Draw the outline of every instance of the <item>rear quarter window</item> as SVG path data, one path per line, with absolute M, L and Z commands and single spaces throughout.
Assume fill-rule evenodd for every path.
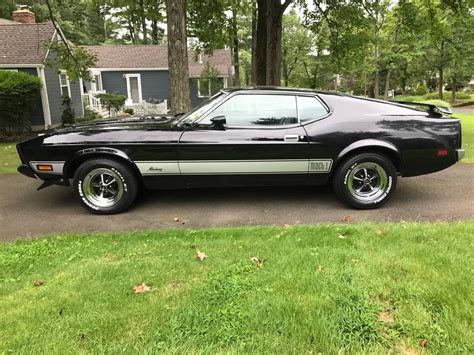
M 328 112 L 325 106 L 315 97 L 298 96 L 297 99 L 298 112 L 300 123 L 303 123 L 317 119 L 326 115 Z

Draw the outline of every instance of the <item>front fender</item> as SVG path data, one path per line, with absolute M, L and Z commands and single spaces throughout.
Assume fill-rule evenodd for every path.
M 387 150 L 395 154 L 399 159 L 401 158 L 399 149 L 391 143 L 385 141 L 374 139 L 364 139 L 352 143 L 341 151 L 338 156 L 338 161 L 354 151 L 366 148 L 368 149 L 373 148 L 377 148 Z

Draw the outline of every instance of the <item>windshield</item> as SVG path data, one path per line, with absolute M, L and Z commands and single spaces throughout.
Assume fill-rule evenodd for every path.
M 180 118 L 177 121 L 178 124 L 191 124 L 197 122 L 203 115 L 209 109 L 217 104 L 220 100 L 228 94 L 221 91 L 216 94 L 203 102 L 191 111 Z

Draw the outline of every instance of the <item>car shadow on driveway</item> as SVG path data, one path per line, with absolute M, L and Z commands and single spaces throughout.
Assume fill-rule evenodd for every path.
M 148 191 L 141 193 L 132 208 L 124 214 L 107 216 L 92 215 L 82 208 L 74 196 L 71 188 L 55 186 L 36 192 L 39 181 L 26 178 L 17 174 L 0 174 L 0 223 L 2 227 L 0 240 L 11 240 L 32 236 L 68 232 L 114 232 L 175 227 L 192 228 L 264 224 L 268 225 L 303 224 L 339 222 L 350 214 L 352 221 L 444 221 L 474 219 L 474 164 L 459 164 L 442 172 L 414 178 L 402 178 L 392 198 L 383 208 L 362 211 L 351 209 L 339 201 L 330 186 L 318 187 L 257 187 Z

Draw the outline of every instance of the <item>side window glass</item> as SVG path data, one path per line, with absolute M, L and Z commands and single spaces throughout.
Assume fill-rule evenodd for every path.
M 298 99 L 298 112 L 301 124 L 302 123 L 313 120 L 323 116 L 329 113 L 322 103 L 314 97 L 310 97 L 298 96 L 297 101 Z
M 296 107 L 296 101 L 295 96 L 287 95 L 254 94 L 248 95 L 243 94 L 232 97 L 207 116 L 201 123 L 206 124 L 210 124 L 213 117 L 221 116 L 225 116 L 227 126 L 273 126 L 294 124 L 298 123 Z

